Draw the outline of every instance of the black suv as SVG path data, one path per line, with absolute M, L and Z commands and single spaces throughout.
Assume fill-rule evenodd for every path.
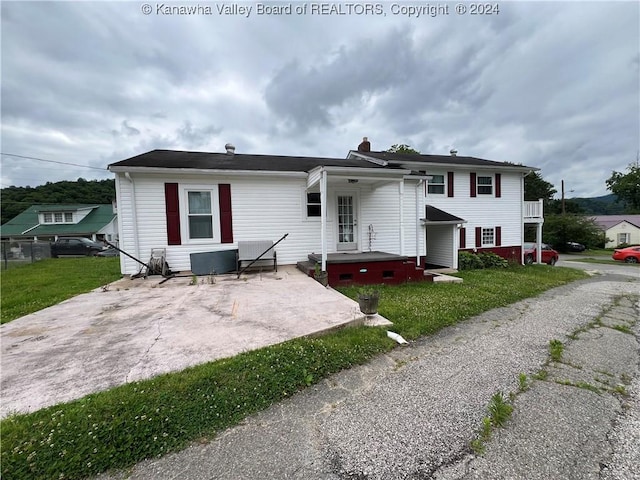
M 51 243 L 51 256 L 55 258 L 61 255 L 77 255 L 90 256 L 95 255 L 104 249 L 104 246 L 100 244 L 83 237 L 68 237 L 64 238 L 60 238 L 55 242 Z

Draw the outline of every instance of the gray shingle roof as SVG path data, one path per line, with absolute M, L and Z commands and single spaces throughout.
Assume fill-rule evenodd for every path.
M 532 169 L 532 168 L 505 162 L 499 162 L 472 157 L 437 155 L 423 155 L 380 152 L 351 152 L 371 158 L 388 162 L 386 166 L 361 158 L 331 158 L 273 155 L 239 154 L 162 150 L 154 150 L 109 165 L 109 167 L 139 167 L 162 168 L 200 169 L 259 171 L 308 172 L 320 166 L 331 166 L 361 168 L 399 169 L 403 163 L 412 162 L 431 164 L 448 164 L 452 165 L 494 167 L 520 169 Z
M 535 169 L 532 167 L 528 167 L 507 162 L 501 162 L 465 156 L 439 155 L 401 153 L 378 152 L 352 152 L 362 155 L 389 162 L 398 163 L 416 162 L 427 164 L 445 164 L 471 166 L 483 166 L 488 167 L 493 166 L 502 168 Z
M 452 222 L 461 223 L 466 221 L 462 219 L 449 213 L 437 208 L 430 205 L 426 205 L 425 211 L 426 215 L 424 220 L 427 222 Z
M 365 160 L 355 159 L 343 159 L 312 157 L 268 155 L 213 153 L 163 150 L 155 150 L 109 165 L 109 167 L 148 167 L 171 168 L 231 170 L 308 172 L 319 166 L 334 166 L 368 168 L 385 168 Z

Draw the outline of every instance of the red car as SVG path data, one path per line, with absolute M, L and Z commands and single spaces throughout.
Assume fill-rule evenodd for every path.
M 621 249 L 615 249 L 612 258 L 615 260 L 623 261 L 627 263 L 640 263 L 640 246 L 631 246 Z
M 551 248 L 549 245 L 542 243 L 541 246 L 541 261 L 548 264 L 553 266 L 558 260 L 559 256 L 558 252 Z M 537 257 L 536 252 L 537 243 L 523 243 L 524 255 L 524 260 L 526 265 L 530 265 L 534 263 Z

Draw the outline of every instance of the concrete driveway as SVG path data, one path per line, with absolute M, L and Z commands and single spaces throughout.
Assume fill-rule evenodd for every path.
M 365 320 L 356 303 L 333 290 L 325 288 L 293 267 L 284 267 L 278 272 L 247 274 L 238 280 L 235 275 L 216 276 L 216 284 L 211 284 L 208 277 L 198 277 L 198 285 L 191 285 L 192 278 L 174 278 L 159 286 L 161 277 L 134 280 L 124 279 L 110 285 L 106 292 L 101 288 L 0 326 L 1 352 L 1 394 L 0 418 L 14 412 L 29 412 L 119 385 L 169 372 L 302 336 L 315 334 Z

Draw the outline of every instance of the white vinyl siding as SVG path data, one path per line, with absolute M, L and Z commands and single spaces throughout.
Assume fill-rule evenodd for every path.
M 168 264 L 173 271 L 190 270 L 190 253 L 235 249 L 239 240 L 279 240 L 286 232 L 290 235 L 276 247 L 279 264 L 294 264 L 307 259 L 308 254 L 321 252 L 319 217 L 308 216 L 307 178 L 293 176 L 209 175 L 205 174 L 191 175 L 182 173 L 174 175 L 132 173 L 131 177 L 135 186 L 122 174 L 116 174 L 116 189 L 118 193 L 118 226 L 121 248 L 143 261 L 149 260 L 151 248 L 166 248 Z M 357 192 L 356 216 L 357 220 L 356 239 L 359 251 L 380 251 L 410 256 L 425 255 L 425 227 L 416 228 L 416 181 L 408 181 L 404 183 L 402 205 L 400 205 L 400 182 L 393 182 L 372 185 L 362 182 L 348 186 L 349 191 Z M 474 246 L 473 228 L 501 225 L 501 246 L 520 246 L 522 239 L 522 212 L 521 173 L 501 172 L 501 198 L 483 194 L 471 199 L 469 193 L 469 169 L 451 167 L 454 172 L 454 197 L 437 194 L 427 196 L 421 204 L 420 218 L 424 217 L 424 202 L 466 220 L 467 248 Z M 189 240 L 187 231 L 186 198 L 180 192 L 181 231 L 182 245 L 167 245 L 167 234 L 164 183 L 178 183 L 180 190 L 210 188 L 212 192 L 214 227 L 219 228 L 218 184 L 230 184 L 234 244 L 222 244 L 214 231 L 213 239 L 200 239 L 197 244 Z M 327 195 L 327 249 L 335 253 L 337 241 L 336 220 L 337 209 L 336 197 L 345 187 L 337 187 L 330 174 Z M 443 226 L 441 234 L 446 245 L 435 244 L 428 240 L 435 258 L 453 262 L 453 251 L 457 233 L 452 226 Z M 120 259 L 124 274 L 133 274 L 140 270 L 140 264 L 123 255 Z M 478 176 L 494 176 L 494 172 L 478 172 Z M 416 253 L 416 229 L 419 236 L 419 251 Z M 422 185 L 418 190 L 422 200 L 425 189 Z M 402 222 L 404 243 L 400 246 Z M 135 212 L 131 204 L 135 195 Z M 138 229 L 133 227 L 137 218 Z
M 427 237 L 426 246 L 427 263 L 442 266 L 448 267 L 452 266 L 452 260 L 454 236 L 454 232 L 458 233 L 454 226 L 450 225 L 438 225 L 429 227 Z
M 620 234 L 624 234 L 628 238 L 625 243 L 633 245 L 640 244 L 640 228 L 626 221 L 623 221 L 618 224 L 610 228 L 606 232 L 606 236 L 608 240 L 604 247 L 609 248 L 615 248 L 621 243 L 620 238 Z
M 497 198 L 492 195 L 479 195 L 474 198 L 470 198 L 469 185 L 469 171 L 456 169 L 454 179 L 455 197 L 428 196 L 425 200 L 426 203 L 463 219 L 467 222 L 464 226 L 466 230 L 466 249 L 472 249 L 475 245 L 475 228 L 501 225 L 501 247 L 520 246 L 522 242 L 522 206 L 521 173 L 506 172 L 502 170 L 501 181 L 501 197 Z M 494 177 L 494 173 L 478 172 L 478 176 L 489 176 Z

